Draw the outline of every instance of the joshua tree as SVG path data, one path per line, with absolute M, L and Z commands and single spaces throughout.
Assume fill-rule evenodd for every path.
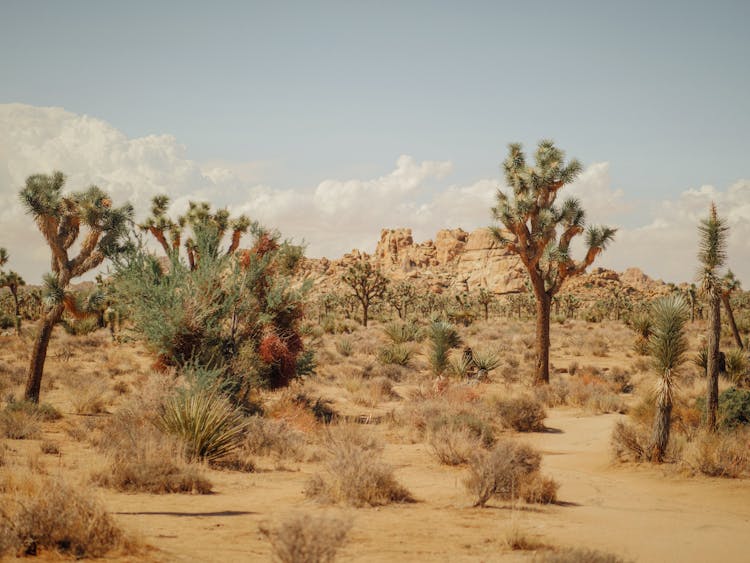
M 716 206 L 712 202 L 707 219 L 702 219 L 699 229 L 700 240 L 698 257 L 701 264 L 699 274 L 702 292 L 707 296 L 709 324 L 708 330 L 706 420 L 707 427 L 711 432 L 716 429 L 718 405 L 718 383 L 720 360 L 720 352 L 719 348 L 721 327 L 721 296 L 723 285 L 719 270 L 725 264 L 728 228 L 724 220 L 718 217 Z
M 0 247 L 0 267 L 4 266 L 8 261 L 9 257 L 6 249 L 2 247 Z
M 730 301 L 730 297 L 733 292 L 741 289 L 741 283 L 735 276 L 733 272 L 729 270 L 722 280 L 721 298 L 736 344 L 739 349 L 744 349 L 744 345 L 736 323 Z
M 653 332 L 649 341 L 649 351 L 656 371 L 659 377 L 656 388 L 656 400 L 657 408 L 654 421 L 652 441 L 651 461 L 662 463 L 669 440 L 671 417 L 678 368 L 685 362 L 688 348 L 685 326 L 688 318 L 688 306 L 680 296 L 670 295 L 657 300 L 653 306 Z
M 383 297 L 387 288 L 388 281 L 378 268 L 373 268 L 372 263 L 360 260 L 351 265 L 348 270 L 342 277 L 342 281 L 352 289 L 354 297 L 358 300 L 362 308 L 362 323 L 365 328 L 368 324 L 369 310 L 372 301 Z
M 226 209 L 222 209 L 212 212 L 210 204 L 206 202 L 189 202 L 189 208 L 186 214 L 173 221 L 166 213 L 170 202 L 167 195 L 158 195 L 153 198 L 151 210 L 152 214 L 138 226 L 143 230 L 151 233 L 170 258 L 179 254 L 181 244 L 184 245 L 191 270 L 195 270 L 199 259 L 196 240 L 191 235 L 182 243 L 185 228 L 190 226 L 194 233 L 196 228 L 203 228 L 210 227 L 216 231 L 216 240 L 220 242 L 227 230 L 231 230 L 231 241 L 226 251 L 226 255 L 231 255 L 238 249 L 242 235 L 246 233 L 252 225 L 249 219 L 243 214 L 233 220 Z
M 25 281 L 19 274 L 14 271 L 4 273 L 0 272 L 0 287 L 7 287 L 11 293 L 14 301 L 15 309 L 15 325 L 17 334 L 21 335 L 21 322 L 20 307 L 18 291 L 20 287 L 25 285 Z
M 501 190 L 497 191 L 497 206 L 492 209 L 493 217 L 508 230 L 492 229 L 496 240 L 510 251 L 518 255 L 528 272 L 536 301 L 536 351 L 535 384 L 549 383 L 550 312 L 551 300 L 559 291 L 567 278 L 582 274 L 613 239 L 616 229 L 604 226 L 590 226 L 586 231 L 586 256 L 579 263 L 569 255 L 572 238 L 583 233 L 585 228 L 585 214 L 578 199 L 568 198 L 560 205 L 556 204 L 559 189 L 575 180 L 583 168 L 576 159 L 564 164 L 564 153 L 548 140 L 539 142 L 535 157 L 536 166 L 528 165 L 520 144 L 509 144 L 509 154 L 504 164 L 506 182 L 512 191 L 510 195 Z
M 63 312 L 75 299 L 66 291 L 71 281 L 98 266 L 109 256 L 122 250 L 121 242 L 134 212 L 129 204 L 113 209 L 110 197 L 96 186 L 91 186 L 84 191 L 64 195 L 62 191 L 66 179 L 60 171 L 49 175 L 38 174 L 28 177 L 25 186 L 20 192 L 20 199 L 27 211 L 34 219 L 51 251 L 51 272 L 44 276 L 46 310 L 41 319 L 37 338 L 32 352 L 24 399 L 37 403 L 39 395 L 48 345 L 54 326 L 61 319 Z M 71 257 L 69 252 L 83 231 L 85 227 L 85 234 L 78 247 L 78 255 Z
M 495 298 L 493 293 L 487 289 L 482 287 L 479 291 L 477 298 L 478 303 L 483 306 L 485 321 L 488 321 L 489 315 L 489 306 L 494 302 Z
M 396 310 L 400 319 L 405 319 L 407 315 L 408 310 L 416 299 L 417 295 L 415 287 L 410 283 L 406 281 L 401 281 L 391 288 L 386 293 L 386 299 L 391 306 Z

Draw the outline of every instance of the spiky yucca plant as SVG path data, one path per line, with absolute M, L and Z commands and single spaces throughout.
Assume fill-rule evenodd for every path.
M 447 369 L 450 350 L 459 346 L 461 342 L 461 338 L 453 325 L 446 321 L 436 321 L 431 323 L 428 329 L 429 348 L 428 357 L 430 365 L 435 375 L 440 375 Z
M 199 386 L 178 393 L 166 400 L 161 411 L 159 421 L 161 428 L 166 432 L 174 435 L 182 440 L 186 448 L 185 453 L 188 460 L 199 459 L 209 461 L 215 460 L 225 456 L 237 447 L 247 423 L 241 412 L 232 406 L 228 400 L 219 391 Z
M 698 257 L 701 265 L 698 276 L 701 286 L 701 290 L 707 298 L 709 327 L 708 328 L 706 422 L 709 431 L 715 431 L 717 426 L 718 398 L 719 358 L 719 348 L 721 328 L 721 297 L 723 286 L 720 271 L 726 260 L 726 252 L 728 227 L 723 219 L 719 218 L 715 204 L 711 203 L 708 218 L 702 220 L 699 229 L 700 240 Z
M 649 342 L 649 351 L 658 377 L 656 385 L 656 402 L 657 408 L 653 427 L 651 460 L 657 462 L 663 461 L 670 435 L 671 416 L 677 384 L 678 369 L 686 361 L 688 348 L 685 326 L 689 317 L 689 309 L 687 303 L 679 296 L 673 294 L 655 301 L 652 309 L 653 329 Z

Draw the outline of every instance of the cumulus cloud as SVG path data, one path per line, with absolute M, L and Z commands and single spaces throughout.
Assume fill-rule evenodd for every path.
M 453 167 L 450 161 L 419 161 L 405 154 L 397 158 L 392 170 L 374 178 L 326 179 L 299 189 L 281 189 L 265 182 L 265 174 L 273 163 L 215 161 L 202 163 L 189 159 L 186 148 L 168 134 L 131 139 L 106 122 L 58 108 L 42 108 L 19 104 L 0 105 L 0 244 L 11 251 L 11 266 L 35 283 L 48 266 L 48 251 L 18 202 L 16 193 L 28 175 L 60 169 L 69 176 L 68 188 L 79 189 L 93 183 L 111 192 L 118 203 L 128 200 L 135 204 L 139 218 L 145 215 L 153 194 L 166 193 L 173 199 L 173 212 L 182 211 L 190 199 L 211 201 L 216 206 L 226 206 L 234 213 L 244 213 L 296 240 L 306 240 L 309 255 L 337 257 L 355 247 L 372 252 L 381 228 L 412 227 L 416 241 L 432 238 L 438 229 L 460 227 L 470 230 L 491 224 L 490 210 L 501 179 L 480 179 L 467 185 L 446 185 Z M 697 222 L 706 215 L 709 203 L 714 200 L 731 227 L 729 254 L 731 265 L 741 279 L 750 279 L 750 180 L 739 181 L 724 191 L 708 185 L 687 190 L 675 199 L 649 203 L 628 201 L 621 189 L 613 187 L 608 162 L 590 164 L 565 194 L 581 198 L 590 222 L 622 225 L 615 242 L 602 258 L 599 264 L 621 270 L 635 264 L 651 275 L 678 281 L 692 279 L 697 245 Z

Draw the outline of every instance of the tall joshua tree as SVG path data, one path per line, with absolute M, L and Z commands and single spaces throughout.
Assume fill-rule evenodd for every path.
M 383 298 L 387 288 L 388 281 L 378 268 L 373 268 L 372 263 L 362 260 L 358 260 L 354 265 L 350 266 L 348 270 L 342 277 L 342 281 L 351 288 L 354 296 L 359 302 L 362 308 L 362 323 L 364 327 L 368 327 L 369 313 L 369 309 L 373 301 L 379 299 Z
M 699 279 L 702 291 L 707 298 L 709 324 L 708 328 L 707 369 L 706 424 L 709 430 L 716 430 L 718 405 L 719 350 L 721 326 L 721 303 L 723 286 L 720 270 L 726 260 L 726 251 L 728 228 L 724 220 L 718 217 L 716 206 L 712 203 L 710 207 L 708 217 L 702 220 L 699 226 L 699 233 L 700 237 L 698 258 L 700 262 Z
M 685 327 L 689 314 L 688 306 L 681 296 L 671 295 L 657 300 L 653 306 L 653 332 L 649 341 L 649 351 L 656 371 L 659 377 L 656 388 L 656 410 L 653 429 L 651 461 L 661 463 L 667 448 L 670 434 L 671 415 L 673 406 L 677 372 L 679 368 L 685 361 L 688 349 L 688 343 L 685 331 Z
M 0 288 L 7 287 L 11 293 L 14 301 L 15 311 L 15 322 L 16 330 L 19 335 L 21 334 L 21 321 L 19 295 L 19 288 L 27 283 L 25 281 L 16 271 L 10 271 L 6 273 L 0 272 Z
M 721 300 L 729 322 L 736 345 L 740 350 L 744 349 L 744 344 L 735 320 L 730 300 L 731 295 L 733 292 L 741 289 L 741 282 L 737 279 L 732 271 L 728 270 L 722 281 Z
M 604 226 L 585 226 L 585 213 L 578 199 L 568 198 L 559 206 L 557 200 L 559 190 L 576 179 L 583 168 L 577 159 L 564 163 L 564 153 L 549 140 L 539 142 L 535 157 L 535 165 L 528 165 L 521 144 L 509 144 L 509 154 L 503 165 L 507 184 L 512 193 L 497 191 L 497 206 L 492 209 L 493 217 L 506 228 L 492 228 L 496 241 L 519 256 L 527 270 L 536 301 L 536 351 L 535 384 L 549 383 L 550 311 L 552 299 L 560 290 L 565 280 L 583 273 L 614 238 L 616 229 Z M 576 262 L 570 255 L 570 242 L 584 231 L 587 250 L 584 259 Z
M 132 217 L 132 207 L 128 204 L 115 209 L 108 195 L 96 186 L 92 186 L 81 192 L 62 194 L 66 178 L 60 171 L 49 175 L 39 174 L 28 177 L 25 186 L 20 192 L 20 199 L 29 214 L 33 217 L 51 252 L 51 272 L 44 276 L 45 295 L 44 300 L 46 305 L 32 353 L 25 392 L 25 399 L 34 402 L 38 402 L 48 345 L 54 326 L 60 319 L 66 307 L 75 304 L 67 289 L 71 281 L 98 266 L 109 256 L 121 250 L 121 243 Z M 70 256 L 71 249 L 78 240 L 78 255 Z

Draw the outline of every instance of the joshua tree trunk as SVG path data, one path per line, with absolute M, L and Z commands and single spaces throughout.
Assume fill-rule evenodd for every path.
M 368 325 L 368 321 L 369 303 L 366 299 L 362 301 L 363 315 L 363 326 L 366 328 Z
M 707 358 L 707 390 L 706 413 L 706 422 L 707 426 L 710 431 L 715 431 L 717 422 L 718 398 L 719 354 L 719 347 L 721 324 L 721 299 L 720 295 L 713 295 L 709 297 L 709 324 Z
M 665 401 L 658 404 L 655 416 L 652 441 L 653 441 L 653 448 L 651 456 L 651 462 L 662 463 L 669 439 L 670 433 L 671 416 L 673 405 L 670 401 Z
M 534 384 L 540 385 L 549 383 L 549 360 L 550 338 L 550 319 L 551 299 L 545 291 L 536 292 L 536 358 L 535 375 Z
M 721 299 L 725 309 L 735 341 L 739 349 L 745 349 L 737 326 L 735 320 L 728 295 L 723 293 Z
M 64 308 L 64 304 L 59 304 L 54 307 L 45 315 L 41 318 L 39 333 L 36 340 L 32 354 L 25 392 L 25 400 L 35 403 L 38 403 L 43 372 L 48 346 L 54 327 L 61 318 Z
M 484 311 L 485 321 L 488 321 L 489 315 L 489 304 L 485 303 L 484 306 Z

